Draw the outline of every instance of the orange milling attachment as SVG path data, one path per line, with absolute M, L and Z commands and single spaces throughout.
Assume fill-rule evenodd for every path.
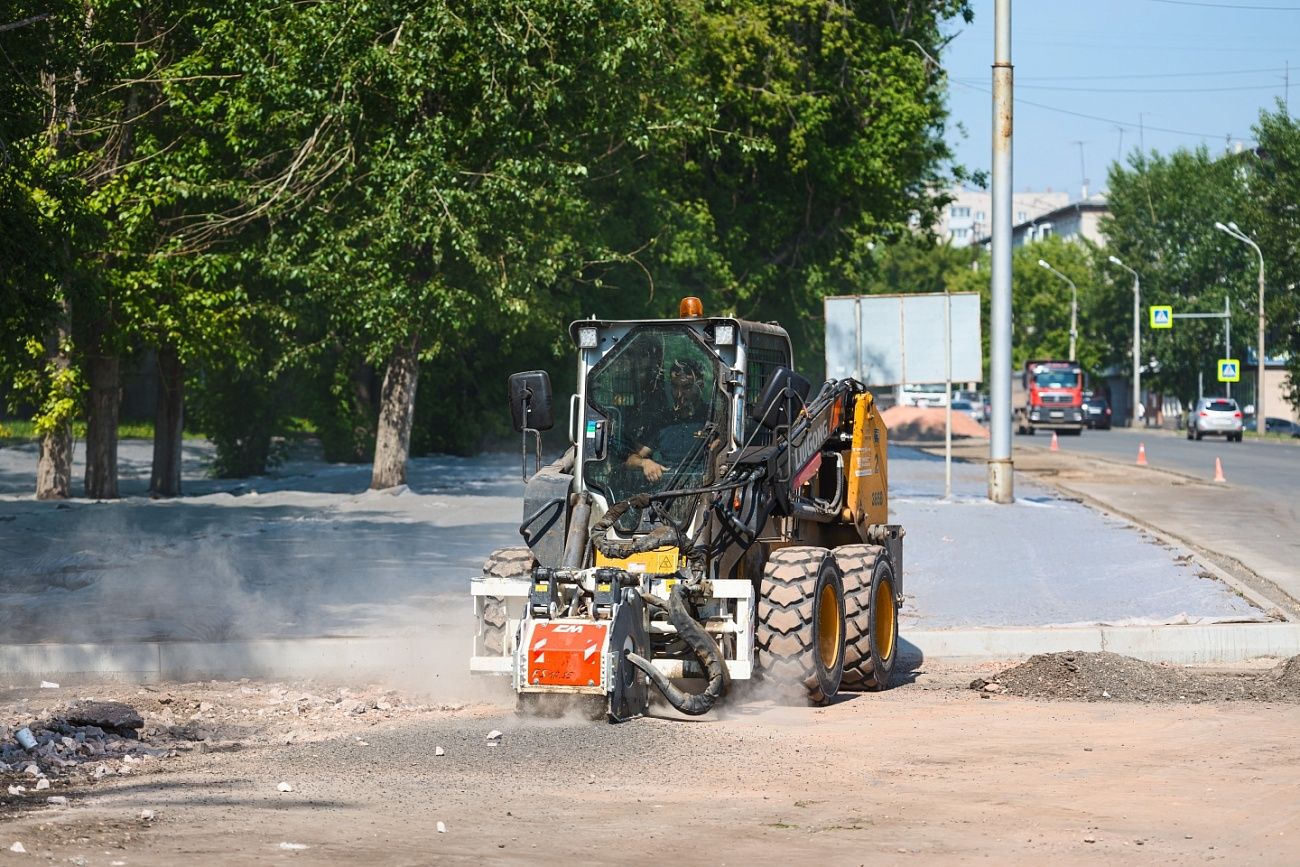
M 606 644 L 609 622 L 562 622 L 553 623 L 539 622 L 533 628 L 527 653 L 527 686 L 598 687 L 602 685 L 601 670 L 603 650 Z

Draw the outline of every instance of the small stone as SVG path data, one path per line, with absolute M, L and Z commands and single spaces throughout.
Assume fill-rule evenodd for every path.
M 440 757 L 445 755 L 445 751 L 442 746 L 435 747 L 435 751 L 434 755 Z
M 51 786 L 50 782 L 46 777 L 38 779 L 34 788 L 38 791 L 46 790 Z
M 1096 842 L 1096 838 L 1093 836 L 1087 836 L 1083 838 L 1083 842 L 1091 844 Z
M 980 692 L 979 695 L 981 699 L 987 699 L 991 698 L 991 694 L 986 692 Z
M 18 796 L 26 792 L 26 787 L 19 785 L 9 785 L 7 788 L 8 794 L 12 796 Z
M 392 704 L 388 702 L 384 701 L 380 701 L 375 704 L 376 709 L 383 711 L 387 711 L 392 710 Z
M 1103 689 L 1102 694 L 1101 694 L 1103 698 L 1111 698 L 1111 696 L 1108 691 L 1104 690 Z
M 38 765 L 34 763 L 28 763 L 23 772 L 29 776 L 38 777 L 43 775 Z
M 59 685 L 58 683 L 46 681 L 42 681 L 40 684 L 40 688 L 45 689 L 58 689 Z
M 9 851 L 16 853 L 22 854 L 27 852 L 27 851 L 22 843 L 18 841 L 16 841 L 9 847 Z
M 279 792 L 285 793 L 289 793 L 294 791 L 294 787 L 290 783 L 281 781 L 278 785 L 277 788 Z
M 213 705 L 209 702 L 204 701 L 200 703 L 198 709 L 200 713 L 205 713 L 210 711 L 213 709 Z
M 445 824 L 441 821 L 436 822 L 436 829 L 437 833 L 446 833 L 447 829 Z
M 1005 690 L 1004 686 L 998 683 L 988 683 L 982 688 L 986 692 L 996 694 L 1001 693 Z
M 1092 752 L 1094 748 L 1089 747 L 1085 747 L 1084 746 L 1083 751 L 1088 752 Z
M 498 730 L 491 730 L 487 735 L 487 740 L 490 742 L 499 742 L 502 737 L 503 733 Z
M 281 842 L 278 847 L 282 850 L 287 850 L 294 851 L 309 849 L 308 845 L 299 843 L 289 842 Z
M 150 809 L 143 809 L 139 814 L 138 818 L 143 821 L 150 821 L 154 819 L 155 815 L 154 811 Z
M 69 802 L 66 796 L 50 796 L 45 800 L 52 805 L 65 805 Z
M 987 681 L 981 678 L 976 678 L 970 682 L 969 688 L 973 690 L 982 690 L 987 683 Z

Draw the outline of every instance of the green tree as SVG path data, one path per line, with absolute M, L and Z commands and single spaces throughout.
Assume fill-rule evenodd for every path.
M 1254 129 L 1259 143 L 1248 181 L 1257 235 L 1266 262 L 1266 351 L 1269 356 L 1287 355 L 1290 386 L 1288 396 L 1293 407 L 1300 409 L 1300 251 L 1297 243 L 1300 231 L 1300 125 L 1280 104 L 1273 112 L 1263 112 Z M 1248 228 L 1248 223 L 1237 219 L 1242 228 Z M 1251 326 L 1244 334 L 1255 334 Z
M 823 326 L 819 313 L 824 295 L 858 291 L 871 278 L 876 246 L 910 235 L 913 219 L 930 224 L 949 184 L 943 79 L 926 57 L 940 54 L 942 24 L 954 16 L 971 17 L 966 2 L 834 2 L 830 0 L 682 0 L 679 5 L 690 27 L 677 58 L 686 91 L 716 115 L 704 132 L 659 142 L 611 200 L 610 219 L 629 226 L 620 249 L 640 249 L 635 263 L 601 262 L 584 297 L 611 316 L 660 315 L 683 294 L 701 295 L 707 310 L 782 321 L 790 327 L 803 366 L 819 365 Z
M 228 186 L 241 205 L 237 216 L 215 215 L 207 226 L 215 232 L 241 220 L 264 220 L 269 229 L 263 251 L 277 277 L 306 287 L 304 301 L 328 311 L 330 333 L 364 351 L 366 361 L 383 369 L 373 486 L 386 487 L 404 480 L 420 361 L 452 358 L 477 330 L 528 317 L 539 293 L 581 262 L 590 176 L 633 157 L 627 143 L 643 139 L 656 108 L 643 81 L 664 66 L 665 10 L 654 1 L 426 4 L 392 0 L 354 8 L 320 4 L 270 7 L 250 3 L 223 29 L 210 34 L 208 53 L 239 73 L 213 108 L 223 125 L 243 145 L 242 180 Z
M 1254 321 L 1252 269 L 1247 256 L 1252 251 L 1213 229 L 1215 221 L 1226 221 L 1251 211 L 1245 180 L 1251 168 L 1245 156 L 1212 157 L 1206 149 L 1179 150 L 1170 155 L 1134 153 L 1125 167 L 1113 164 L 1109 176 L 1111 215 L 1101 221 L 1109 251 L 1140 273 L 1144 315 L 1148 305 L 1171 305 L 1176 312 L 1222 312 L 1225 297 L 1229 300 L 1234 335 L 1246 335 Z M 1175 395 L 1185 404 L 1195 400 L 1201 378 L 1214 383 L 1215 363 L 1222 346 L 1222 324 L 1217 320 L 1178 320 L 1170 331 L 1151 331 L 1142 323 L 1143 386 Z M 1113 335 L 1108 363 L 1123 363 L 1119 347 L 1131 348 L 1131 343 L 1118 336 L 1131 329 L 1131 307 L 1117 302 L 1109 306 L 1105 331 Z M 1126 272 L 1111 266 L 1109 272 L 1115 283 L 1118 297 L 1131 282 Z M 1238 347 L 1246 342 L 1234 336 Z

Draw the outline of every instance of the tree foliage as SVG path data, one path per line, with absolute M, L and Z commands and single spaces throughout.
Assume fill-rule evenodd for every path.
M 493 426 L 504 372 L 568 356 L 564 321 L 592 311 L 609 316 L 664 315 L 682 294 L 704 295 L 710 311 L 787 322 L 807 363 L 820 355 L 820 297 L 859 290 L 880 268 L 877 251 L 931 219 L 954 169 L 944 142 L 943 80 L 928 58 L 940 54 L 943 22 L 971 14 L 965 0 L 867 2 L 720 0 L 380 0 L 362 4 L 241 0 L 216 5 L 152 0 L 58 0 L 29 24 L 0 31 L 0 46 L 13 74 L 0 79 L 0 229 L 3 373 L 44 390 L 66 410 L 80 401 L 76 381 L 93 385 L 81 412 L 115 412 L 117 358 L 142 360 L 155 351 L 184 364 L 196 415 L 218 444 L 226 472 L 259 472 L 293 414 L 313 417 L 333 454 L 362 457 L 386 426 L 379 386 L 403 350 L 418 350 L 423 390 L 405 390 L 416 414 L 415 449 L 474 450 Z M 0 23 L 29 18 L 24 4 L 7 4 Z M 49 372 L 72 364 L 56 393 Z

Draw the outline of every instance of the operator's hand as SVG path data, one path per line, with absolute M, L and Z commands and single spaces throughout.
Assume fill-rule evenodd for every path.
M 659 481 L 663 474 L 665 468 L 660 464 L 648 457 L 642 458 L 641 468 L 646 479 L 650 482 L 655 483 Z

